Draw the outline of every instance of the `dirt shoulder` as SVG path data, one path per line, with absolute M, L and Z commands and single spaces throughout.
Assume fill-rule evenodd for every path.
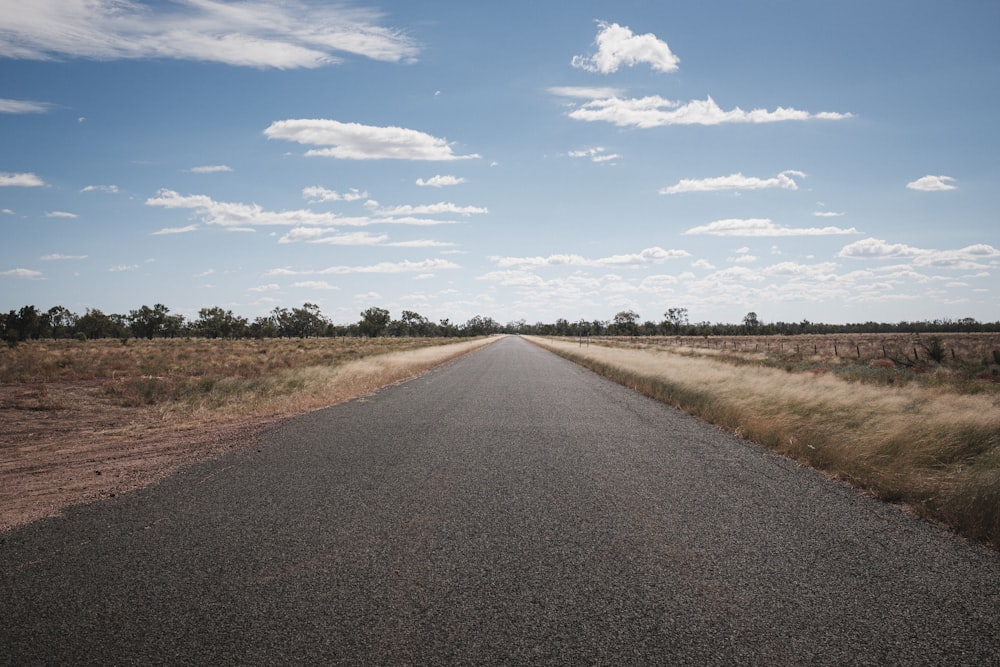
M 123 407 L 108 394 L 106 381 L 52 381 L 0 385 L 0 533 L 59 512 L 67 506 L 100 500 L 136 490 L 162 479 L 183 465 L 217 457 L 229 451 L 254 445 L 256 433 L 282 419 L 373 393 L 383 387 L 404 381 L 490 342 L 486 340 L 383 355 L 345 364 L 325 378 L 322 392 L 306 387 L 301 396 L 285 397 L 271 405 L 256 406 L 248 415 L 233 410 L 180 413 L 161 406 Z

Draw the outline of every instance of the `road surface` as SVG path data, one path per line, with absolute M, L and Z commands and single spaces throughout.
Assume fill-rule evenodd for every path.
M 591 373 L 512 336 L 407 383 L 276 426 L 245 450 L 185 469 L 148 489 L 73 510 L 0 536 L 0 664 L 679 664 L 1000 664 L 1000 556 L 937 528 Z

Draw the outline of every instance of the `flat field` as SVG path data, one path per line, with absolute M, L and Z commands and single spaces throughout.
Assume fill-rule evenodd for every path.
M 491 341 L 435 338 L 316 338 L 248 340 L 161 339 L 150 340 L 34 341 L 0 349 L 0 531 L 55 513 L 66 505 L 113 496 L 151 483 L 180 466 L 252 443 L 253 432 L 277 420 L 361 396 L 415 375 Z
M 928 518 L 945 523 L 963 535 L 1000 545 L 1000 334 L 957 334 L 934 336 L 839 336 L 691 338 L 534 339 L 541 345 L 620 382 L 823 471 L 887 501 L 898 502 Z

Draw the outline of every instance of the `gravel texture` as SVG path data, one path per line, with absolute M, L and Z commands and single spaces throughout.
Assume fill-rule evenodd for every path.
M 0 664 L 654 664 L 775 664 L 968 665 L 1000 663 L 1000 555 L 988 550 L 590 373 L 512 336 L 400 386 L 272 427 L 253 446 L 182 470 L 150 488 L 88 505 L 0 536 Z

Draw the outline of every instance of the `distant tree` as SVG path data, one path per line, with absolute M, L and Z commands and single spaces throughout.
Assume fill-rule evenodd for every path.
M 638 323 L 639 315 L 632 309 L 618 312 L 614 317 L 613 321 L 614 333 L 617 335 L 627 335 L 634 336 L 638 334 Z
M 747 333 L 756 333 L 760 327 L 761 323 L 756 313 L 752 311 L 743 316 L 743 327 Z
M 61 306 L 54 306 L 47 311 L 46 315 L 49 322 L 52 338 L 69 338 L 73 336 L 77 319 L 76 315 L 67 309 Z
M 200 308 L 198 319 L 192 323 L 192 329 L 196 334 L 210 338 L 238 338 L 247 335 L 248 323 L 245 318 L 234 315 L 231 310 L 225 310 L 219 307 Z
M 129 327 L 133 336 L 137 338 L 146 338 L 150 339 L 161 334 L 166 322 L 166 318 L 169 312 L 168 308 L 162 304 L 156 304 L 151 309 L 147 304 L 136 310 L 130 310 L 128 317 Z
M 671 307 L 664 314 L 665 319 L 663 323 L 664 330 L 669 334 L 677 334 L 681 333 L 682 328 L 688 326 L 688 312 L 687 308 Z
M 403 325 L 403 335 L 408 336 L 426 336 L 430 335 L 430 327 L 432 323 L 426 318 L 414 311 L 406 310 L 402 310 L 401 321 Z
M 249 335 L 258 339 L 279 337 L 279 331 L 275 319 L 271 316 L 257 316 L 254 320 L 248 327 L 248 331 Z
M 499 324 L 493 318 L 476 315 L 468 320 L 462 328 L 462 333 L 467 336 L 477 336 L 488 335 L 499 332 L 501 328 Z
M 123 332 L 116 330 L 116 323 L 107 315 L 98 309 L 90 309 L 88 308 L 84 314 L 78 317 L 75 327 L 77 334 L 82 334 L 88 339 L 97 339 L 120 336 Z
M 369 337 L 377 337 L 383 334 L 391 321 L 390 311 L 377 307 L 370 307 L 361 313 L 362 319 L 358 324 L 361 335 Z

